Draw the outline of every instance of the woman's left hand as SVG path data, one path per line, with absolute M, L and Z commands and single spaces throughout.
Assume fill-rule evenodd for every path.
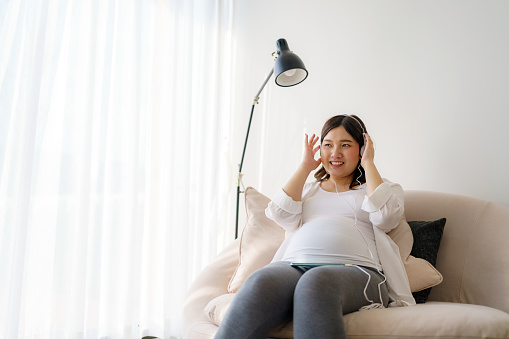
M 366 133 L 364 134 L 365 146 L 365 147 L 363 155 L 361 159 L 361 165 L 365 170 L 367 166 L 374 164 L 374 147 L 373 142 L 370 136 Z
M 366 191 L 369 197 L 376 189 L 379 185 L 383 183 L 383 180 L 378 171 L 374 163 L 374 145 L 372 140 L 368 134 L 364 134 L 365 142 L 365 149 L 363 155 L 361 159 L 361 166 L 363 167 L 365 174 L 367 186 Z

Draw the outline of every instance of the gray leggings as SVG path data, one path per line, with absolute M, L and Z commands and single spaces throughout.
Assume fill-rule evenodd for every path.
M 292 266 L 287 262 L 275 262 L 253 273 L 240 288 L 224 318 L 216 334 L 215 339 L 234 339 L 267 338 L 268 334 L 271 329 L 291 320 L 293 315 L 294 327 L 294 338 L 346 338 L 346 334 L 343 321 L 343 315 L 356 311 L 362 307 L 370 304 L 364 296 L 364 290 L 369 277 L 357 267 L 335 266 L 320 266 L 306 271 Z M 367 290 L 368 297 L 376 303 L 380 302 L 378 284 L 383 281 L 383 277 L 374 270 L 363 268 L 371 277 Z M 388 294 L 385 282 L 381 287 L 383 305 L 387 307 L 388 299 Z

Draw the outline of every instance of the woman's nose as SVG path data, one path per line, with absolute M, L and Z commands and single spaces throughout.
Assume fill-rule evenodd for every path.
M 332 154 L 334 157 L 338 157 L 342 155 L 341 150 L 338 148 L 334 148 L 332 152 Z

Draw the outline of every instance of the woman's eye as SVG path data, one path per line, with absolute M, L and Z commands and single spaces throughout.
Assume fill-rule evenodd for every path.
M 348 144 L 343 144 L 342 147 L 349 147 L 352 145 Z

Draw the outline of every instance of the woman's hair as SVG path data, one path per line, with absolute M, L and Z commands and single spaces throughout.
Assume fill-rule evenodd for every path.
M 354 139 L 359 145 L 359 150 L 364 144 L 364 138 L 363 133 L 367 133 L 367 129 L 361 119 L 355 115 L 338 115 L 329 119 L 323 126 L 321 134 L 320 145 L 321 146 L 325 137 L 332 129 L 343 126 L 345 129 Z M 353 178 L 350 184 L 350 190 L 360 182 L 362 184 L 366 182 L 364 169 L 360 165 L 359 167 L 360 161 L 356 169 L 353 173 Z M 327 180 L 330 176 L 325 170 L 322 164 L 318 171 L 315 172 L 314 176 L 316 180 L 321 182 Z

